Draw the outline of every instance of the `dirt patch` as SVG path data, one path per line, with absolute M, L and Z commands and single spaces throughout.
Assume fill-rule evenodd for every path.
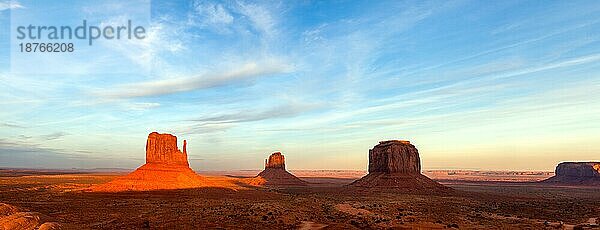
M 298 226 L 298 230 L 317 230 L 322 229 L 328 226 L 329 225 L 323 224 L 321 224 L 308 221 L 302 221 L 300 225 Z
M 359 208 L 354 208 L 352 205 L 348 204 L 339 204 L 335 206 L 338 211 L 339 211 L 353 215 L 371 215 L 374 214 L 370 211 L 365 209 Z

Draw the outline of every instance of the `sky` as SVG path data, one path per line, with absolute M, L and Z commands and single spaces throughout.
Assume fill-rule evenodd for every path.
M 0 0 L 0 167 L 29 168 L 134 168 L 144 164 L 145 139 L 150 132 L 173 133 L 181 145 L 185 138 L 191 167 L 196 170 L 260 169 L 269 153 L 280 150 L 286 156 L 288 169 L 338 169 L 367 170 L 368 150 L 382 140 L 396 139 L 409 140 L 418 148 L 423 169 L 532 170 L 552 170 L 560 161 L 600 161 L 600 1 L 221 1 L 14 1 Z M 130 20 L 146 27 L 148 37 L 142 40 L 99 41 L 91 46 L 75 40 L 76 50 L 73 54 L 19 55 L 14 27 L 27 24 L 78 25 L 85 19 L 91 24 L 110 25 Z

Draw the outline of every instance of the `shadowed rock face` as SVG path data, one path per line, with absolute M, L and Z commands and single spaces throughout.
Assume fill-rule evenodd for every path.
M 416 193 L 423 192 L 427 193 L 449 191 L 450 189 L 440 184 L 421 174 L 421 169 L 419 153 L 415 146 L 408 141 L 391 140 L 389 141 L 382 141 L 369 151 L 369 164 L 368 168 L 369 174 L 350 184 L 356 187 L 392 189 Z
M 418 150 L 408 141 L 390 140 L 392 141 L 383 141 L 376 145 L 373 149 L 369 150 L 369 167 L 368 169 L 369 173 L 379 172 L 388 173 L 418 174 L 422 173 L 421 172 L 420 160 Z
M 600 185 L 600 162 L 564 162 L 559 164 L 556 168 L 555 174 L 556 175 L 544 181 L 546 182 L 553 183 L 576 184 L 580 184 L 585 185 L 591 184 L 596 185 L 596 184 Z
M 177 137 L 170 134 L 161 134 L 154 132 L 149 134 L 146 145 L 146 163 L 170 164 L 188 166 L 186 147 L 186 142 L 184 139 L 183 152 L 180 151 L 177 146 Z
M 596 177 L 600 178 L 600 162 L 564 162 L 559 164 L 556 168 L 555 172 L 557 176 L 576 177 Z

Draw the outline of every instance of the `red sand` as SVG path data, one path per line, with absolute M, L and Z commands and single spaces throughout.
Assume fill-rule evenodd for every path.
M 133 172 L 124 176 L 119 177 L 114 180 L 104 184 L 92 186 L 89 190 L 95 192 L 109 192 L 132 191 L 166 190 L 177 189 L 183 189 L 207 187 L 220 188 L 225 188 L 235 190 L 244 189 L 244 185 L 253 184 L 246 179 L 240 179 L 221 176 L 200 176 L 188 167 L 173 165 L 166 165 L 149 163 L 140 167 Z

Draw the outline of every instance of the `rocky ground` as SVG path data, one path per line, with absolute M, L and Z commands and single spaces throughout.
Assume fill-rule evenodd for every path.
M 353 229 L 409 228 L 451 228 L 482 229 L 499 228 L 510 229 L 519 228 L 542 229 L 593 227 L 600 216 L 600 187 L 553 186 L 529 183 L 445 181 L 444 184 L 453 188 L 454 192 L 446 194 L 405 194 L 389 191 L 356 190 L 343 186 L 353 180 L 349 178 L 336 178 L 333 172 L 327 178 L 311 177 L 301 177 L 311 185 L 302 187 L 281 189 L 245 187 L 236 190 L 220 188 L 203 188 L 169 191 L 106 193 L 84 192 L 85 188 L 114 179 L 118 175 L 84 174 L 42 174 L 0 177 L 0 202 L 9 205 L 11 212 L 0 213 L 0 222 L 17 212 L 40 216 L 38 226 L 46 222 L 57 223 L 68 229 L 162 228 L 171 229 L 183 226 L 194 228 L 316 229 Z

